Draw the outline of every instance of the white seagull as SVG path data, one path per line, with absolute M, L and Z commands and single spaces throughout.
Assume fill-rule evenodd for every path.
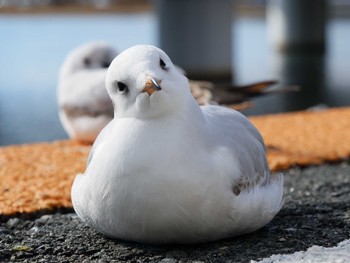
M 78 47 L 69 53 L 61 68 L 58 86 L 58 96 L 59 114 L 62 125 L 68 134 L 70 138 L 89 143 L 92 143 L 100 132 L 113 118 L 113 106 L 105 87 L 105 80 L 107 69 L 117 54 L 116 50 L 108 43 L 96 41 Z
M 200 107 L 191 95 L 187 78 L 176 69 L 168 56 L 161 50 L 155 47 L 146 45 L 139 45 L 127 49 L 115 58 L 108 70 L 106 81 L 106 87 L 115 107 L 114 118 L 102 131 L 97 138 L 92 148 L 85 173 L 77 175 L 74 181 L 71 194 L 74 209 L 80 218 L 89 225 L 109 237 L 145 243 L 159 244 L 172 243 L 193 243 L 210 241 L 234 236 L 255 231 L 270 222 L 280 209 L 283 202 L 283 175 L 271 175 L 267 162 L 265 145 L 259 132 L 241 113 L 228 108 L 212 105 Z

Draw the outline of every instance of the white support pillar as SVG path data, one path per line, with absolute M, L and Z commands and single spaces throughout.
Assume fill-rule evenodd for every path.
M 220 78 L 231 79 L 232 71 L 231 65 L 232 61 L 232 32 L 231 27 L 232 23 L 233 5 L 232 0 L 155 0 L 159 29 L 159 43 L 161 48 L 172 58 L 173 62 L 185 69 L 189 76 L 193 78 Z

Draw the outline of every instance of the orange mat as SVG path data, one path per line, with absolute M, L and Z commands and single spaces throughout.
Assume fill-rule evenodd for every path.
M 326 162 L 333 162 L 350 158 L 350 108 L 334 108 L 332 109 L 315 112 L 308 111 L 270 115 L 249 118 L 260 131 L 266 143 L 270 168 L 274 171 L 286 169 L 294 165 L 303 166 L 319 164 Z
M 76 174 L 85 170 L 85 166 L 90 146 L 67 140 L 50 143 L 44 143 L 4 147 L 0 148 L 0 215 L 9 215 L 17 213 L 30 212 L 46 209 L 52 209 L 62 207 L 71 207 L 70 190 L 72 182 Z M 301 112 L 252 117 L 250 119 L 262 133 L 268 149 L 268 159 L 270 167 L 273 171 L 283 170 L 295 165 L 305 166 L 350 158 L 350 108 L 336 108 L 318 112 Z

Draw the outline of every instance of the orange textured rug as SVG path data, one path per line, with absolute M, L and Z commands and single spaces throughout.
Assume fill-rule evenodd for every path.
M 4 147 L 0 148 L 0 215 L 5 215 L 66 207 L 71 207 L 70 190 L 72 182 L 76 174 L 85 170 L 85 166 L 90 146 L 67 140 L 50 143 L 44 143 Z M 317 112 L 300 112 L 252 117 L 250 119 L 263 135 L 268 151 L 268 159 L 270 167 L 273 171 L 283 170 L 295 165 L 305 166 L 350 158 L 350 108 L 336 108 Z
M 350 158 L 350 108 L 335 108 L 316 112 L 308 111 L 270 115 L 249 118 L 261 133 L 266 143 L 270 168 L 274 171 L 286 169 L 294 165 L 303 166 L 319 164 L 326 162 L 333 162 Z

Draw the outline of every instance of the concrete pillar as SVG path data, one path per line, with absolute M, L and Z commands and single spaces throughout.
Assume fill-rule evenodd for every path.
M 280 98 L 284 101 L 284 111 L 292 111 L 305 109 L 327 101 L 325 71 L 325 62 L 323 54 L 309 53 L 310 54 L 294 52 L 287 52 L 285 53 L 277 53 L 275 59 L 275 65 L 279 72 L 279 78 L 280 84 L 285 86 L 296 85 L 300 87 L 300 91 L 295 93 L 289 93 Z
M 188 74 L 191 78 L 222 79 L 231 79 L 232 71 L 231 65 L 232 59 L 232 32 L 231 28 L 232 22 L 233 5 L 232 0 L 155 0 L 159 31 L 159 46 L 172 58 L 173 62 L 185 69 Z
M 327 0 L 269 0 L 268 3 L 267 14 L 268 28 L 271 42 L 272 42 L 275 48 L 281 51 L 298 51 L 316 52 L 321 53 L 325 51 L 325 36 L 326 14 L 326 10 Z

